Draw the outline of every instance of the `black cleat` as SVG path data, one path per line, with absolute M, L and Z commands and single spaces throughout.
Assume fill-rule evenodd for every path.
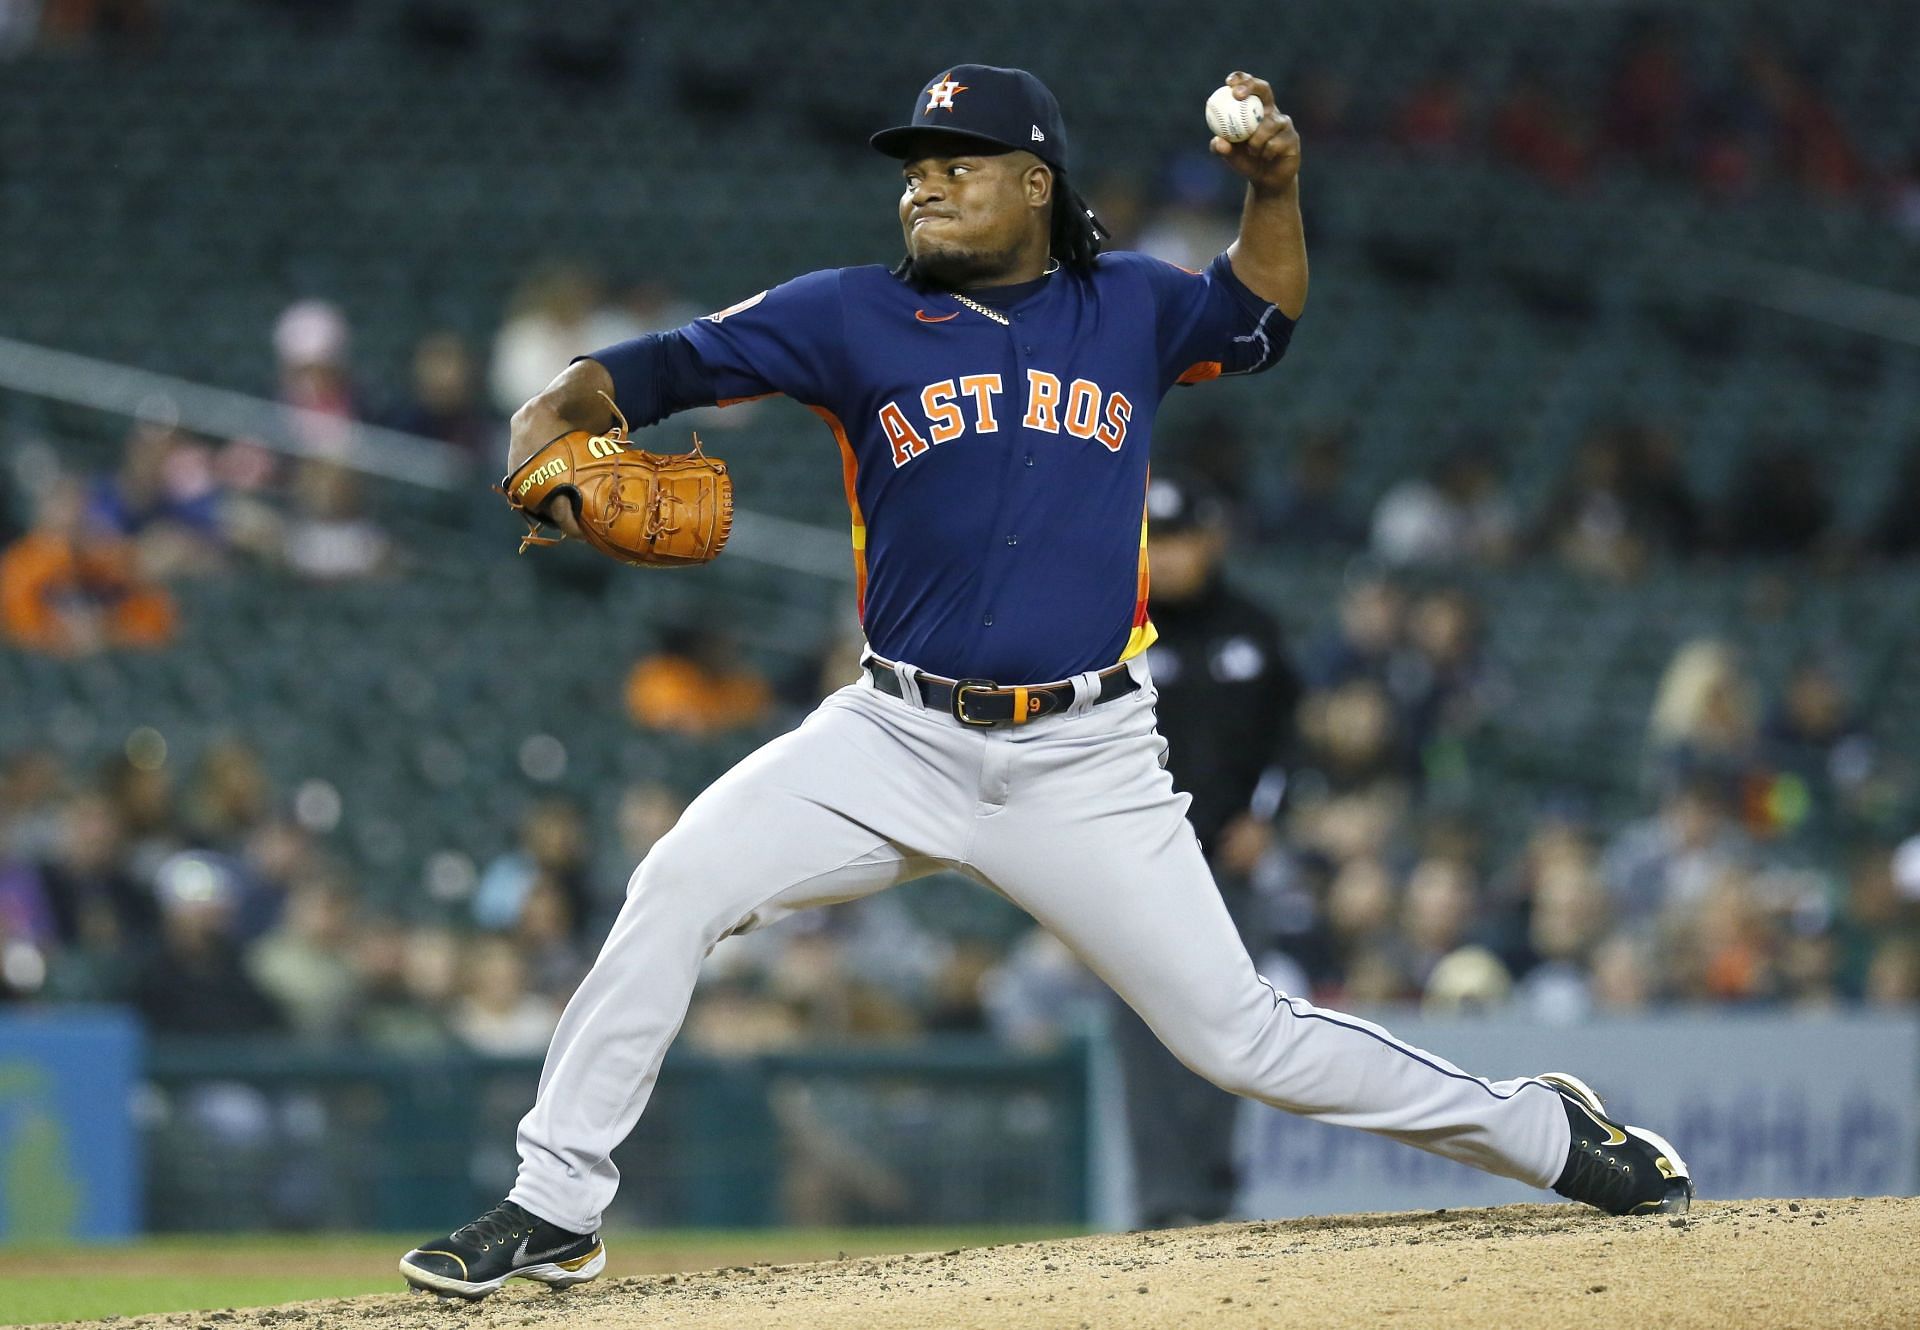
M 526 1278 L 557 1287 L 582 1283 L 597 1277 L 605 1267 L 605 1248 L 597 1234 L 582 1235 L 569 1232 L 536 1217 L 512 1201 L 506 1201 L 444 1238 L 424 1244 L 404 1255 L 398 1268 L 411 1286 L 437 1295 L 478 1300 L 499 1289 L 510 1278 Z
M 1621 1124 L 1608 1117 L 1599 1096 L 1580 1079 L 1565 1073 L 1547 1073 L 1536 1078 L 1561 1093 L 1573 1137 L 1568 1162 L 1552 1190 L 1570 1199 L 1586 1203 L 1615 1215 L 1687 1211 L 1695 1190 L 1684 1160 L 1664 1138 L 1646 1129 Z

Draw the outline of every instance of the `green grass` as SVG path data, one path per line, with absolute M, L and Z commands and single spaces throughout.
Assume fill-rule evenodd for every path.
M 117 1275 L 105 1272 L 78 1279 L 71 1275 L 9 1274 L 0 1288 L 0 1324 L 29 1324 L 38 1322 L 92 1319 L 105 1316 L 266 1305 L 301 1300 L 396 1290 L 396 1280 L 370 1277 L 200 1276 Z
M 112 1247 L 0 1247 L 0 1325 L 256 1306 L 311 1299 L 405 1291 L 394 1264 L 416 1237 L 351 1234 L 290 1237 L 255 1235 L 168 1236 Z M 970 1247 L 1062 1236 L 1059 1228 L 639 1231 L 608 1233 L 610 1277 L 656 1269 L 690 1269 L 765 1261 L 777 1263 L 862 1255 Z

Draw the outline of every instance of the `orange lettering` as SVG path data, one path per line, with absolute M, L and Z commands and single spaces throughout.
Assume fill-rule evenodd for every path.
M 959 392 L 973 396 L 976 416 L 974 430 L 979 434 L 997 432 L 998 426 L 993 409 L 992 398 L 1003 390 L 1001 376 L 997 374 L 976 374 L 962 377 L 959 381 Z
M 1098 421 L 1101 390 L 1097 384 L 1085 379 L 1075 379 L 1068 392 L 1064 424 L 1067 432 L 1076 438 L 1087 439 L 1094 437 Z
M 928 448 L 926 441 L 919 436 L 894 402 L 890 401 L 879 412 L 880 421 L 887 438 L 892 445 L 893 461 L 896 467 L 902 466 Z
M 1118 451 L 1124 442 L 1131 416 L 1132 408 L 1130 401 L 1123 393 L 1116 391 L 1108 398 L 1105 419 L 1097 433 L 1098 441 L 1111 451 Z
M 921 405 L 930 425 L 929 437 L 931 442 L 937 445 L 959 437 L 965 431 L 964 418 L 960 407 L 954 399 L 955 391 L 954 380 L 950 379 L 926 386 L 921 395 Z
M 1060 430 L 1057 411 L 1061 394 L 1061 384 L 1058 377 L 1048 372 L 1031 368 L 1027 370 L 1028 386 L 1028 404 L 1023 424 L 1027 428 L 1056 433 Z

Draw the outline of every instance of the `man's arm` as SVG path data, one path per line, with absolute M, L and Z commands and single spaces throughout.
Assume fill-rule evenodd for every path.
M 1259 97 L 1266 111 L 1252 135 L 1239 144 L 1215 136 L 1210 150 L 1226 159 L 1226 164 L 1249 181 L 1238 237 L 1227 252 L 1236 276 L 1255 294 L 1277 306 L 1290 319 L 1298 319 L 1304 310 L 1308 289 L 1308 265 L 1298 195 L 1300 139 L 1290 117 L 1278 112 L 1269 83 L 1237 70 L 1226 79 L 1239 99 Z

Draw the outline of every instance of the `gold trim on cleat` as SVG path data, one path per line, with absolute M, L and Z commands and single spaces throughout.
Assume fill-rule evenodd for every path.
M 604 1249 L 600 1244 L 596 1244 L 588 1253 L 569 1261 L 555 1262 L 558 1267 L 569 1272 L 576 1272 L 589 1263 L 597 1256 L 601 1255 Z
M 417 1249 L 415 1254 L 424 1255 L 443 1255 L 458 1262 L 461 1268 L 463 1280 L 467 1278 L 469 1274 L 467 1263 L 457 1253 L 436 1249 Z

